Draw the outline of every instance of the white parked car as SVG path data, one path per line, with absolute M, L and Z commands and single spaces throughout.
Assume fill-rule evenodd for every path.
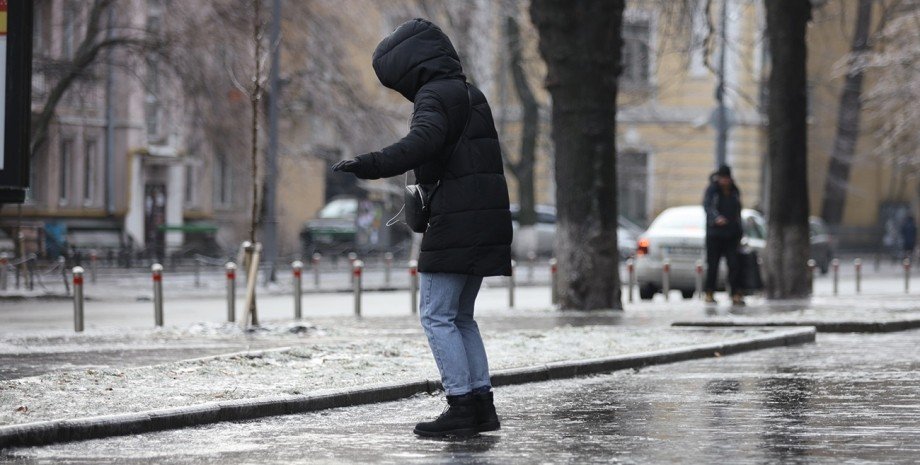
M 536 205 L 537 223 L 534 228 L 535 232 L 535 251 L 538 256 L 545 257 L 552 256 L 554 248 L 554 240 L 556 232 L 556 208 L 548 205 Z M 621 215 L 618 219 L 617 241 L 620 258 L 624 260 L 635 253 L 637 238 L 642 231 L 641 227 Z M 515 204 L 511 204 L 510 208 L 514 233 L 512 245 L 512 252 L 515 258 L 519 260 L 526 259 L 529 245 L 520 237 L 518 224 L 519 206 Z
M 701 261 L 705 270 L 705 232 L 706 220 L 703 206 L 682 206 L 667 209 L 660 214 L 640 237 L 637 245 L 636 260 L 636 280 L 641 298 L 648 300 L 663 289 L 663 264 L 666 258 L 670 263 L 670 289 L 680 291 L 684 298 L 692 298 L 696 287 L 696 261 Z M 761 214 L 753 210 L 742 209 L 742 218 L 744 233 L 742 244 L 761 254 L 766 244 L 766 223 Z M 724 289 L 728 269 L 723 259 L 719 274 L 718 289 Z

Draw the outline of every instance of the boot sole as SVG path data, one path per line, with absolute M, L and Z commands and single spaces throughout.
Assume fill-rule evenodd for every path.
M 464 428 L 438 432 L 419 430 L 417 428 L 413 430 L 414 434 L 424 437 L 470 437 L 475 436 L 478 432 L 477 428 Z
M 497 422 L 483 424 L 476 427 L 478 432 L 487 432 L 500 430 L 501 427 L 499 422 L 495 421 Z

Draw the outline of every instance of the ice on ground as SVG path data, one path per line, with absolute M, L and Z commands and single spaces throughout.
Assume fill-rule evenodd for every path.
M 198 404 L 206 402 L 290 394 L 318 394 L 333 389 L 391 382 L 436 379 L 438 375 L 426 341 L 421 334 L 375 337 L 368 331 L 367 337 L 345 341 L 335 338 L 307 340 L 287 349 L 228 355 L 135 368 L 107 368 L 55 373 L 0 382 L 0 425 L 121 413 Z M 535 365 L 562 360 L 595 358 L 731 340 L 766 333 L 763 329 L 723 329 L 711 330 L 586 326 L 535 330 L 504 331 L 486 335 L 485 342 L 493 370 Z M 236 331 L 227 327 L 205 325 L 182 331 L 217 332 Z M 265 331 L 298 332 L 298 325 L 279 325 Z M 181 334 L 165 330 L 157 332 L 160 336 L 180 338 Z

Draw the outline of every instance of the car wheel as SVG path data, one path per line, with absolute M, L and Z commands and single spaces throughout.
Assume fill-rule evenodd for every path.
M 681 290 L 681 294 L 684 299 L 692 299 L 694 295 L 695 291 L 693 290 Z
M 639 286 L 639 295 L 641 300 L 651 300 L 654 296 L 658 290 L 651 284 L 644 284 Z

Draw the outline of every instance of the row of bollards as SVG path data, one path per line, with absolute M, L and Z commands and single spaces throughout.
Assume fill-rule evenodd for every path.
M 627 301 L 633 304 L 636 273 L 634 260 L 630 257 L 626 261 L 627 277 Z M 669 259 L 664 259 L 661 267 L 662 279 L 662 292 L 666 301 L 669 300 L 671 275 L 671 265 Z M 697 260 L 695 266 L 695 294 L 702 299 L 703 291 L 703 285 L 704 269 L 702 260 Z M 838 259 L 832 259 L 830 266 L 832 273 L 833 295 L 839 295 L 839 273 L 840 263 Z M 855 276 L 855 288 L 856 294 L 861 294 L 862 288 L 862 261 L 859 257 L 853 261 Z M 911 261 L 908 257 L 901 262 L 904 272 L 904 293 L 910 293 L 910 283 Z M 818 263 L 813 259 L 809 259 L 806 263 L 809 274 L 809 278 L 813 283 L 815 276 L 815 271 Z M 555 258 L 551 262 L 551 267 L 555 267 Z M 555 293 L 555 280 L 552 288 Z M 555 296 L 552 303 L 556 303 Z
M 75 331 L 80 332 L 84 331 L 84 267 L 77 266 L 73 268 L 74 323 Z M 157 327 L 164 326 L 163 295 L 163 267 L 158 262 L 150 266 L 153 285 L 154 320 Z M 354 304 L 354 313 L 357 318 L 362 316 L 363 278 L 364 262 L 356 258 L 352 263 L 351 278 L 353 286 Z M 303 262 L 298 260 L 291 263 L 293 282 L 294 308 L 294 318 L 298 320 L 303 317 L 302 304 L 303 291 L 302 282 Z M 228 262 L 224 266 L 227 283 L 227 322 L 235 322 L 236 263 Z M 417 261 L 408 262 L 411 314 L 417 314 L 418 308 L 419 279 Z M 634 303 L 634 290 L 636 286 L 635 260 L 631 258 L 626 261 L 627 275 L 627 299 L 629 303 Z M 553 304 L 558 304 L 558 261 L 554 258 L 549 260 L 550 271 L 551 299 Z M 516 274 L 517 263 L 512 260 L 511 272 L 508 278 L 508 308 L 515 308 Z M 662 289 L 667 301 L 670 288 L 671 263 L 666 259 L 662 264 Z M 702 297 L 703 276 L 704 270 L 702 260 L 697 260 L 695 267 L 695 291 L 698 296 Z M 832 259 L 831 264 L 834 296 L 839 294 L 839 275 L 840 263 L 838 259 Z M 911 263 L 910 259 L 904 259 L 902 265 L 904 272 L 904 293 L 910 293 L 910 281 Z M 853 261 L 856 279 L 855 285 L 857 294 L 861 294 L 862 262 L 859 258 Z M 319 253 L 312 257 L 315 282 L 318 287 L 319 279 L 318 267 L 320 259 Z M 817 264 L 814 260 L 808 260 L 807 264 L 812 280 Z M 385 257 L 387 276 L 392 266 L 392 256 Z M 6 257 L 0 256 L 0 273 L 5 273 Z M 4 284 L 5 274 L 0 279 L 0 284 Z

